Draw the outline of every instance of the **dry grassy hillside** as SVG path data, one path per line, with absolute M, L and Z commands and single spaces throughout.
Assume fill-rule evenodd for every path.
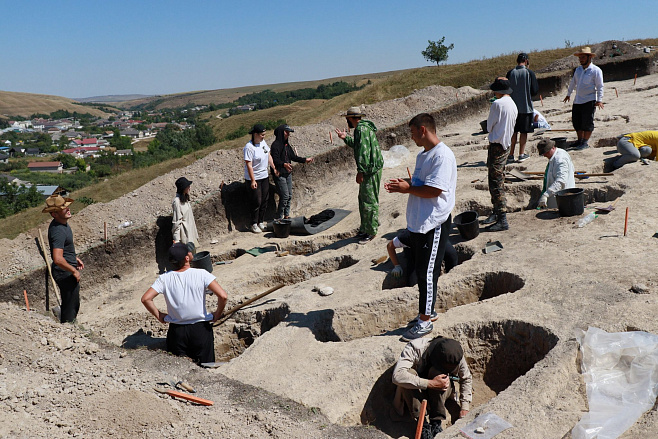
M 49 114 L 57 110 L 65 110 L 70 112 L 87 113 L 97 116 L 104 117 L 108 114 L 92 107 L 77 104 L 72 100 L 67 98 L 56 96 L 16 92 L 0 91 L 0 114 L 4 115 L 28 117 L 34 113 Z

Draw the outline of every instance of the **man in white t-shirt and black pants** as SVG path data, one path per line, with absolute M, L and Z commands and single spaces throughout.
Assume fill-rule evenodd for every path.
M 451 212 L 454 207 L 457 176 L 456 160 L 452 151 L 436 136 L 436 124 L 431 114 L 423 113 L 414 117 L 409 123 L 412 140 L 424 150 L 417 155 L 415 168 L 411 180 L 403 179 L 393 179 L 384 185 L 387 192 L 409 193 L 409 197 L 406 212 L 407 228 L 410 232 L 410 247 L 413 252 L 419 290 L 419 313 L 413 326 L 402 336 L 402 340 L 409 341 L 422 337 L 433 330 L 431 318 L 437 319 L 434 310 L 437 293 L 436 289 L 451 225 Z
M 188 356 L 198 363 L 215 362 L 213 323 L 220 318 L 227 302 L 227 294 L 217 282 L 215 277 L 204 269 L 190 268 L 190 262 L 193 257 L 185 244 L 176 243 L 169 250 L 169 260 L 175 270 L 160 275 L 154 283 L 143 296 L 141 300 L 146 309 L 158 319 L 163 324 L 168 323 L 169 327 L 167 335 L 167 351 L 175 355 Z M 207 312 L 205 301 L 205 290 L 210 290 L 218 299 L 217 310 L 213 313 Z M 160 312 L 153 300 L 159 293 L 164 296 L 167 308 L 167 313 Z

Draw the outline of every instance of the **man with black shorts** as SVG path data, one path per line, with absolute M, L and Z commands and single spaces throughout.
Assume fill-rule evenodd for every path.
M 75 322 L 80 306 L 80 299 L 79 292 L 81 275 L 80 270 L 84 269 L 84 264 L 76 255 L 73 239 L 73 232 L 68 224 L 71 214 L 69 207 L 74 200 L 57 195 L 52 195 L 46 199 L 46 206 L 41 213 L 50 213 L 53 218 L 48 229 L 48 238 L 52 261 L 52 274 L 61 294 L 60 323 Z
M 529 56 L 525 53 L 520 53 L 517 57 L 517 66 L 506 73 L 506 77 L 509 81 L 512 92 L 511 97 L 517 107 L 518 113 L 511 142 L 509 154 L 507 161 L 514 162 L 514 151 L 518 136 L 519 140 L 519 152 L 518 161 L 522 162 L 530 157 L 525 152 L 525 148 L 527 141 L 527 134 L 534 131 L 533 124 L 533 109 L 532 97 L 538 93 L 539 88 L 535 73 L 528 68 L 529 64 Z
M 594 129 L 594 115 L 596 108 L 603 109 L 604 105 L 602 101 L 604 91 L 604 87 L 602 70 L 597 66 L 592 63 L 592 58 L 597 55 L 592 52 L 590 47 L 586 47 L 573 55 L 579 58 L 580 66 L 576 68 L 568 88 L 567 95 L 563 101 L 568 102 L 573 91 L 576 90 L 576 94 L 572 108 L 572 124 L 577 133 L 578 140 L 570 145 L 570 147 L 580 151 L 589 147 L 588 141 Z
M 188 356 L 198 363 L 209 363 L 215 361 L 213 323 L 220 318 L 227 302 L 227 294 L 217 282 L 214 276 L 204 269 L 190 268 L 190 262 L 193 258 L 186 244 L 176 243 L 169 250 L 169 261 L 175 270 L 160 275 L 154 283 L 143 296 L 141 300 L 146 309 L 158 319 L 162 324 L 169 323 L 166 343 L 168 351 L 175 355 Z M 205 290 L 210 290 L 218 299 L 217 310 L 213 313 L 207 312 L 205 301 Z M 159 294 L 163 294 L 167 308 L 167 313 L 160 312 L 152 300 Z

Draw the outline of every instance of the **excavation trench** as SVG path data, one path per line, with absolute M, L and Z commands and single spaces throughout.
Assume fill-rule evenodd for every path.
M 459 340 L 464 349 L 464 355 L 473 376 L 473 400 L 471 408 L 476 408 L 488 402 L 513 384 L 515 380 L 527 373 L 555 347 L 559 338 L 547 329 L 527 322 L 512 320 L 503 320 L 478 323 L 466 323 L 444 330 L 445 335 Z M 395 392 L 395 387 L 391 381 L 393 367 L 390 367 L 375 383 L 361 413 L 361 421 L 365 424 L 373 424 L 380 430 L 393 432 L 396 427 L 391 425 L 387 415 L 389 413 Z
M 323 342 L 333 342 L 346 341 L 373 336 L 404 331 L 407 323 L 413 316 L 409 312 L 417 309 L 417 296 L 409 294 L 409 290 L 405 289 L 396 294 L 388 294 L 382 299 L 349 307 L 318 311 L 304 324 L 312 330 L 317 340 Z M 523 288 L 525 281 L 515 274 L 504 272 L 488 272 L 469 276 L 444 285 L 439 281 L 435 311 L 441 313 L 457 306 L 489 299 L 505 294 L 513 293 Z

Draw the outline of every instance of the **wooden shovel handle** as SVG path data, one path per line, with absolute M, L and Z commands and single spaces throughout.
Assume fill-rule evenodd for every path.
M 425 415 L 427 406 L 427 400 L 423 400 L 421 404 L 420 412 L 419 416 L 416 430 L 415 439 L 420 439 L 422 434 L 422 429 L 424 422 Z
M 162 390 L 157 388 L 153 388 L 160 393 L 164 393 L 173 397 L 183 399 L 202 405 L 206 406 L 210 406 L 215 405 L 213 401 L 208 400 L 181 392 L 170 390 Z
M 213 324 L 213 326 L 217 326 L 224 322 L 229 316 L 238 310 L 271 293 L 283 287 L 285 284 L 279 284 L 275 286 L 260 294 L 235 307 L 224 313 L 222 317 Z

